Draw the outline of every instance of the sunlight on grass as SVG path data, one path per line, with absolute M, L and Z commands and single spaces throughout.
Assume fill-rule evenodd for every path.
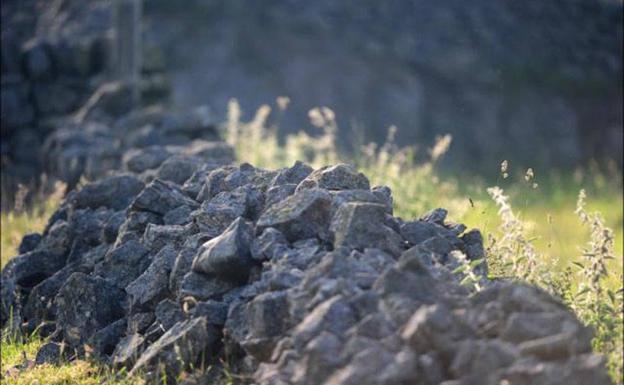
M 46 198 L 37 202 L 34 207 L 23 208 L 23 201 L 16 204 L 17 209 L 9 212 L 2 212 L 0 215 L 0 267 L 4 267 L 10 258 L 18 254 L 18 248 L 22 237 L 26 234 L 36 232 L 42 232 L 47 224 L 48 219 L 57 208 L 64 194 L 66 186 L 62 183 L 58 182 L 55 186 L 54 192 Z M 24 191 L 21 195 L 25 195 Z

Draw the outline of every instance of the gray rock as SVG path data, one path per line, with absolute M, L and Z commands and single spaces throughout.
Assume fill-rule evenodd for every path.
M 163 221 L 165 225 L 184 225 L 192 221 L 191 215 L 192 209 L 188 206 L 181 206 L 167 212 L 163 217 Z
M 226 191 L 227 187 L 224 182 L 226 177 L 237 168 L 233 166 L 226 166 L 210 171 L 208 174 L 203 185 L 198 193 L 197 198 L 196 196 L 197 201 L 203 202 L 210 199 L 217 194 L 222 191 Z
M 156 323 L 163 331 L 169 330 L 172 326 L 184 319 L 184 315 L 182 310 L 179 304 L 169 299 L 165 299 L 159 303 L 156 307 L 155 311 Z
M 167 245 L 177 249 L 181 246 L 188 234 L 190 229 L 180 225 L 157 225 L 148 223 L 142 238 L 142 244 L 153 252 L 157 252 Z
M 57 309 L 57 324 L 61 329 L 64 340 L 73 346 L 78 346 L 87 341 L 96 332 L 124 316 L 125 312 L 125 293 L 121 290 L 102 278 L 89 276 L 82 273 L 74 273 L 64 283 L 55 299 L 55 305 Z
M 169 277 L 169 288 L 172 293 L 177 293 L 184 275 L 188 273 L 191 269 L 193 260 L 196 255 L 196 249 L 189 247 L 183 247 L 177 255 Z
M 75 210 L 69 219 L 68 224 L 72 233 L 71 237 L 82 244 L 91 246 L 99 244 L 104 240 L 101 238 L 104 227 L 113 213 L 112 211 L 101 208 L 97 210 L 85 209 Z
M 337 335 L 341 335 L 349 329 L 356 322 L 355 315 L 353 311 L 343 297 L 338 295 L 331 298 L 325 301 L 319 305 L 306 316 L 305 319 L 296 326 L 293 332 L 293 336 L 297 344 L 305 344 L 317 335 L 322 331 L 327 331 Z
M 181 283 L 178 296 L 181 299 L 189 296 L 194 298 L 197 300 L 211 300 L 209 299 L 220 300 L 223 296 L 223 295 L 239 286 L 239 284 L 231 280 L 225 280 L 215 277 L 211 277 L 204 274 L 198 273 L 192 271 L 184 275 Z
M 201 160 L 199 158 L 187 156 L 174 155 L 165 160 L 158 169 L 156 177 L 164 181 L 169 181 L 181 185 L 194 174 L 193 173 L 200 167 Z
M 143 333 L 154 321 L 155 317 L 154 313 L 150 312 L 142 312 L 134 314 L 128 316 L 127 325 L 127 334 Z
M 332 213 L 335 214 L 342 205 L 352 202 L 362 202 L 379 204 L 384 206 L 387 213 L 392 214 L 392 205 L 388 203 L 387 199 L 380 198 L 380 194 L 367 190 L 337 190 L 329 192 L 332 194 Z
M 126 215 L 125 211 L 118 211 L 111 215 L 106 222 L 102 230 L 102 238 L 105 242 L 109 243 L 113 243 L 116 239 L 119 233 L 121 227 L 126 219 Z
M 94 270 L 95 274 L 105 278 L 119 287 L 124 288 L 129 284 L 136 279 L 145 271 L 152 261 L 149 250 L 137 241 L 131 240 L 109 251 L 106 255 L 103 261 L 96 265 Z
M 123 161 L 124 167 L 128 170 L 138 174 L 150 169 L 154 169 L 158 167 L 168 158 L 173 154 L 168 151 L 166 147 L 162 146 L 150 146 L 140 149 L 132 149 L 126 152 L 123 156 Z
M 139 240 L 142 236 L 148 224 L 152 223 L 155 224 L 162 224 L 162 219 L 160 215 L 151 212 L 143 211 L 133 211 L 129 213 L 119 229 L 117 238 L 115 242 L 115 246 L 118 246 L 131 240 Z
M 203 250 L 193 261 L 192 269 L 197 272 L 217 276 L 224 279 L 230 279 L 239 282 L 244 282 L 248 277 L 249 273 L 255 262 L 251 257 L 250 249 L 250 245 L 252 237 L 252 228 L 243 219 L 238 218 L 219 236 L 210 240 L 202 246 Z
M 327 237 L 327 232 L 329 225 L 329 219 L 331 200 L 330 194 L 324 190 L 316 189 L 305 189 L 270 207 L 262 214 L 257 223 L 257 231 L 262 231 L 266 228 L 270 227 L 274 227 L 285 235 L 288 240 L 292 242 L 301 239 L 317 237 L 323 239 Z
M 284 235 L 279 231 L 274 228 L 267 228 L 260 236 L 253 239 L 251 246 L 251 255 L 254 260 L 261 261 L 272 259 L 278 253 L 285 250 L 288 246 L 288 243 Z
M 307 344 L 304 350 L 304 356 L 295 370 L 294 382 L 307 384 L 320 383 L 332 374 L 342 363 L 340 352 L 343 346 L 342 342 L 334 334 L 323 331 L 316 337 Z
M 45 80 L 51 78 L 54 74 L 54 69 L 49 47 L 48 43 L 41 39 L 33 38 L 24 44 L 22 48 L 23 64 L 25 71 L 30 78 L 37 80 Z
M 497 340 L 487 341 L 480 341 L 466 340 L 461 342 L 457 348 L 457 352 L 450 366 L 450 371 L 454 377 L 459 378 L 464 377 L 478 379 L 485 379 L 493 372 L 500 368 L 506 367 L 512 364 L 518 357 L 518 351 L 513 346 Z
M 190 313 L 192 318 L 203 316 L 207 318 L 207 323 L 212 325 L 221 326 L 225 325 L 227 317 L 228 309 L 228 305 L 222 302 L 219 302 L 210 300 L 208 301 L 203 301 L 196 304 L 193 308 Z
M 313 168 L 297 160 L 292 167 L 280 170 L 275 176 L 271 182 L 272 187 L 285 185 L 290 184 L 296 185 L 305 179 L 308 175 L 314 171 Z
M 441 208 L 437 208 L 421 216 L 419 219 L 421 221 L 433 223 L 440 225 L 444 225 L 444 222 L 447 216 L 448 212 L 446 209 Z
M 398 256 L 402 251 L 402 241 L 401 237 L 388 227 L 383 224 L 386 210 L 385 206 L 375 203 L 352 202 L 341 205 L 337 212 L 332 220 L 330 230 L 333 236 L 335 247 L 344 247 L 361 250 L 374 247 L 384 250 L 394 255 Z
M 243 186 L 230 191 L 225 191 L 218 194 L 210 200 L 203 203 L 200 209 L 192 213 L 194 220 L 200 230 L 214 237 L 222 233 L 237 217 L 244 217 L 251 220 L 255 220 L 259 214 L 264 203 L 264 198 L 261 192 L 256 188 L 249 186 Z
M 60 364 L 64 354 L 64 345 L 54 342 L 49 342 L 44 344 L 38 349 L 35 360 L 36 365 L 48 364 L 52 365 L 56 365 Z
M 257 296 L 247 305 L 246 312 L 246 317 L 248 321 L 247 329 L 248 333 L 243 341 L 240 342 L 244 349 L 250 354 L 261 361 L 265 361 L 269 359 L 276 343 L 279 338 L 290 326 L 289 307 L 286 292 L 271 292 Z
M 330 190 L 353 190 L 357 189 L 370 190 L 370 185 L 368 179 L 363 174 L 358 172 L 353 166 L 345 164 L 339 164 L 332 166 L 328 166 L 312 172 L 309 176 L 298 184 L 297 188 L 297 192 L 305 189 L 320 188 Z
M 438 224 L 419 220 L 420 221 L 412 221 L 404 223 L 400 228 L 401 234 L 405 240 L 409 242 L 412 245 L 418 245 L 434 237 L 454 239 L 457 237 L 452 232 Z
M 372 347 L 358 353 L 347 366 L 334 373 L 325 383 L 329 385 L 360 385 L 377 384 L 376 376 L 392 362 L 392 355 L 384 349 L 379 347 Z
M 280 185 L 277 185 L 269 188 L 266 193 L 266 199 L 265 204 L 267 208 L 273 205 L 282 201 L 288 197 L 294 194 L 296 189 L 297 184 L 284 184 Z
M 90 183 L 82 187 L 73 197 L 73 205 L 77 208 L 87 208 L 96 209 L 102 206 L 116 210 L 120 210 L 124 209 L 131 204 L 136 195 L 144 188 L 144 184 L 134 176 L 130 175 L 119 175 L 104 178 L 99 181 Z
M 114 366 L 119 368 L 120 367 L 131 368 L 141 355 L 146 347 L 146 341 L 144 337 L 138 333 L 134 333 L 123 338 L 118 344 L 113 352 L 111 361 Z
M 28 288 L 32 288 L 61 269 L 65 264 L 66 256 L 51 253 L 43 250 L 36 250 L 12 258 L 3 269 L 3 281 L 8 278 L 12 279 L 20 286 Z
M 75 272 L 90 273 L 94 266 L 88 262 L 80 264 L 67 265 L 50 277 L 40 283 L 31 290 L 23 310 L 23 314 L 34 327 L 38 327 L 46 320 L 54 320 L 56 317 L 56 309 L 54 305 L 54 300 L 60 288 L 70 275 Z M 99 251 L 103 258 L 104 250 Z
M 88 344 L 93 350 L 94 355 L 101 358 L 107 357 L 114 353 L 114 349 L 125 334 L 127 326 L 127 319 L 122 318 L 99 330 L 89 338 Z
M 72 244 L 72 232 L 69 223 L 64 220 L 58 220 L 44 231 L 44 236 L 37 248 L 37 250 L 44 250 L 47 252 L 59 257 L 64 256 L 69 252 Z
M 507 321 L 504 327 L 501 331 L 500 338 L 506 341 L 515 342 L 515 343 L 537 339 L 565 332 L 575 332 L 581 329 L 581 325 L 575 322 L 565 314 L 561 313 L 534 313 L 514 312 L 507 317 Z
M 533 356 L 545 361 L 552 361 L 566 359 L 572 356 L 587 353 L 591 353 L 591 340 L 590 333 L 579 336 L 572 332 L 566 332 L 523 342 L 518 347 L 520 353 L 525 356 Z
M 167 245 L 158 252 L 149 267 L 135 280 L 125 287 L 130 299 L 130 306 L 133 311 L 149 308 L 153 306 L 169 294 L 168 286 L 169 276 L 176 257 L 176 252 L 173 246 Z
M 421 378 L 418 368 L 417 356 L 410 348 L 403 348 L 394 358 L 392 362 L 378 375 L 377 379 L 380 384 L 405 384 L 417 382 L 419 378 Z
M 180 188 L 170 182 L 166 182 L 156 179 L 146 186 L 136 198 L 132 204 L 132 210 L 147 211 L 162 215 L 181 206 L 188 206 L 192 208 L 200 207 L 198 203 L 185 195 Z
M 31 233 L 23 236 L 18 249 L 18 254 L 24 254 L 28 252 L 33 251 L 37 247 L 40 242 L 42 238 L 41 234 L 37 233 Z
M 520 360 L 504 370 L 500 377 L 500 381 L 506 381 L 512 384 L 549 385 L 582 385 L 586 384 L 605 385 L 613 384 L 604 367 L 605 361 L 602 356 L 588 354 L 576 356 L 569 360 L 556 362 L 543 362 L 538 364 L 534 361 L 530 360 Z
M 177 323 L 155 342 L 148 347 L 141 355 L 129 373 L 131 375 L 141 371 L 158 370 L 160 366 L 166 372 L 168 376 L 176 377 L 182 369 L 198 365 L 202 354 L 205 350 L 215 343 L 216 336 L 208 331 L 206 320 L 203 316 L 190 320 Z

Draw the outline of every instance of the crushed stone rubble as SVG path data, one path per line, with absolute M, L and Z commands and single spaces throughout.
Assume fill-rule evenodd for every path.
M 168 380 L 188 384 L 210 383 L 220 377 L 221 370 L 202 371 L 196 368 L 224 368 L 245 382 L 265 385 L 300 384 L 440 384 L 449 385 L 610 384 L 603 357 L 591 352 L 592 332 L 555 298 L 533 286 L 488 280 L 482 237 L 479 231 L 446 220 L 447 210 L 437 208 L 417 219 L 405 220 L 393 216 L 391 189 L 370 185 L 368 178 L 347 163 L 315 169 L 301 162 L 280 170 L 264 170 L 248 164 L 227 165 L 222 146 L 212 144 L 193 153 L 188 145 L 175 152 L 159 151 L 153 147 L 134 148 L 123 157 L 122 169 L 70 192 L 41 234 L 25 235 L 17 255 L 2 269 L 1 322 L 39 333 L 50 340 L 37 353 L 36 363 L 52 363 L 89 354 L 116 368 L 125 368 L 158 381 L 165 372 Z M 459 264 L 456 252 L 461 252 L 471 261 L 485 259 L 474 271 L 481 276 L 482 292 L 460 284 L 463 275 L 451 273 Z

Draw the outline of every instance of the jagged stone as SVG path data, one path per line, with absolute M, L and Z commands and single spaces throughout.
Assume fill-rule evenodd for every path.
M 129 373 L 131 375 L 143 370 L 158 370 L 161 364 L 166 373 L 174 377 L 185 367 L 190 367 L 197 364 L 203 351 L 215 342 L 215 336 L 210 334 L 207 327 L 206 319 L 202 316 L 191 320 L 179 322 L 170 329 L 161 337 L 143 352 Z
M 76 208 L 87 208 L 96 209 L 103 206 L 115 210 L 119 210 L 124 209 L 131 204 L 136 195 L 144 188 L 144 184 L 134 176 L 130 175 L 120 175 L 105 178 L 99 181 L 90 183 L 82 187 L 73 198 L 73 202 Z
M 3 275 L 7 278 L 11 277 L 19 286 L 30 288 L 35 286 L 61 269 L 65 264 L 66 256 L 51 253 L 43 250 L 36 250 L 15 257 L 9 261 L 3 270 Z
M 297 187 L 297 192 L 305 189 L 318 188 L 329 190 L 355 190 L 357 189 L 370 190 L 370 185 L 368 180 L 364 174 L 358 172 L 353 166 L 345 164 L 339 164 L 332 166 L 327 166 L 318 170 L 314 171 L 301 181 Z
M 127 318 L 123 318 L 118 320 L 99 330 L 90 337 L 87 344 L 92 350 L 92 354 L 98 357 L 102 358 L 106 357 L 107 358 L 111 355 L 122 337 L 124 336 L 127 328 Z
M 179 185 L 184 183 L 187 179 L 191 177 L 196 170 L 200 167 L 201 160 L 199 158 L 180 155 L 176 155 L 167 158 L 160 166 L 156 174 L 156 177 L 164 181 L 169 181 Z
M 166 147 L 156 145 L 138 149 L 132 149 L 126 152 L 123 156 L 123 164 L 126 169 L 135 173 L 141 173 L 149 169 L 154 169 L 160 166 L 166 159 L 172 155 L 172 153 L 168 151 Z
M 166 182 L 156 179 L 149 184 L 141 191 L 132 204 L 132 209 L 142 211 L 147 211 L 162 215 L 181 206 L 188 206 L 192 208 L 199 207 L 198 203 L 185 195 L 180 188 L 170 182 Z
M 363 250 L 367 248 L 376 247 L 397 256 L 401 254 L 402 250 L 402 241 L 401 237 L 388 227 L 384 225 L 384 221 L 386 208 L 383 205 L 375 203 L 352 202 L 342 204 L 332 220 L 330 230 L 333 235 L 335 247 L 346 247 L 352 249 Z
M 179 225 L 157 225 L 150 223 L 148 223 L 145 229 L 142 240 L 142 244 L 147 247 L 153 252 L 157 252 L 167 245 L 178 249 L 192 230 L 192 228 Z
M 68 342 L 73 346 L 77 346 L 87 341 L 93 334 L 124 316 L 125 312 L 125 293 L 121 290 L 102 278 L 89 276 L 82 273 L 73 273 L 61 287 L 55 301 L 55 305 L 57 309 L 57 325 L 61 328 L 64 340 Z
M 32 233 L 30 234 L 26 234 L 22 239 L 18 248 L 18 254 L 24 254 L 28 252 L 33 251 L 38 245 L 42 239 L 42 235 L 38 233 Z
M 323 190 L 317 189 L 305 189 L 289 197 L 283 201 L 270 207 L 262 214 L 257 223 L 257 227 L 258 231 L 262 231 L 266 228 L 273 227 L 280 231 L 291 241 L 313 237 L 326 238 L 329 225 L 329 219 L 331 201 L 331 197 L 329 193 Z
M 63 345 L 55 342 L 49 342 L 44 344 L 38 349 L 35 360 L 36 365 L 48 364 L 52 365 L 56 365 L 60 364 L 63 357 Z
M 150 250 L 137 241 L 131 240 L 109 251 L 106 255 L 103 261 L 96 265 L 94 270 L 95 274 L 105 278 L 119 287 L 124 288 L 133 281 L 147 269 L 153 258 L 149 255 Z
M 169 276 L 175 260 L 176 254 L 175 248 L 171 245 L 167 245 L 158 252 L 149 266 L 138 278 L 130 283 L 125 289 L 129 296 L 131 309 L 141 309 L 155 305 L 169 294 L 168 286 Z
M 197 300 L 208 300 L 213 299 L 218 300 L 222 298 L 224 294 L 234 289 L 239 286 L 239 283 L 231 280 L 224 280 L 219 278 L 207 276 L 207 275 L 191 271 L 184 276 L 181 283 L 179 291 L 179 298 L 182 299 L 189 296 L 194 298 Z
M 193 308 L 190 313 L 192 317 L 197 317 L 202 316 L 206 317 L 208 324 L 216 325 L 221 326 L 225 325 L 227 317 L 228 309 L 228 305 L 222 302 L 209 300 L 197 303 Z
M 134 333 L 123 338 L 116 347 L 112 355 L 112 364 L 117 367 L 122 367 L 131 368 L 144 350 L 146 346 L 146 341 L 144 337 L 138 333 Z
M 292 184 L 296 185 L 298 184 L 314 171 L 313 168 L 297 160 L 290 168 L 285 168 L 279 171 L 275 176 L 271 182 L 272 187 L 285 185 Z
M 184 315 L 182 310 L 179 304 L 169 299 L 165 299 L 159 303 L 156 307 L 155 311 L 156 323 L 163 331 L 169 330 L 172 326 L 184 319 Z
M 243 186 L 230 191 L 225 191 L 218 194 L 208 201 L 204 202 L 199 210 L 196 210 L 193 214 L 194 221 L 197 225 L 200 231 L 204 232 L 214 237 L 220 235 L 237 217 L 244 217 L 251 220 L 255 220 L 262 208 L 264 198 L 261 192 L 257 189 L 250 186 Z
M 241 282 L 247 279 L 250 269 L 254 266 L 254 261 L 251 257 L 250 246 L 252 238 L 252 228 L 243 219 L 238 218 L 218 237 L 210 240 L 202 246 L 203 252 L 196 257 L 193 262 L 192 269 L 197 272 L 237 281 Z
M 284 235 L 274 228 L 268 228 L 263 231 L 261 235 L 253 240 L 251 247 L 251 254 L 252 258 L 258 261 L 262 261 L 270 259 L 277 255 L 280 251 L 284 251 L 287 247 L 287 241 Z

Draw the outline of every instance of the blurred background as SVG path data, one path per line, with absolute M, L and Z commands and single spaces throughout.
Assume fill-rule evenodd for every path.
M 280 129 L 288 132 L 306 128 L 307 111 L 314 106 L 328 106 L 336 112 L 343 146 L 349 147 L 355 137 L 368 141 L 384 142 L 389 125 L 397 126 L 397 141 L 402 144 L 430 144 L 437 135 L 452 134 L 455 144 L 444 165 L 480 172 L 507 157 L 526 167 L 570 169 L 594 159 L 599 161 L 614 160 L 622 166 L 622 2 L 577 0 L 479 1 L 444 0 L 435 2 L 407 0 L 389 1 L 321 1 L 273 0 L 259 2 L 191 0 L 181 7 L 175 2 L 154 0 L 145 2 L 148 35 L 164 51 L 171 80 L 173 101 L 182 104 L 208 103 L 218 114 L 224 112 L 228 99 L 236 96 L 247 113 L 283 94 L 293 101 Z
M 441 167 L 463 173 L 491 173 L 503 159 L 512 159 L 517 167 L 569 170 L 595 162 L 602 167 L 622 168 L 622 63 L 623 9 L 621 0 L 475 1 L 444 0 L 438 2 L 399 0 L 393 2 L 270 0 L 259 2 L 239 0 L 188 0 L 181 3 L 164 0 L 144 0 L 140 19 L 144 102 L 168 95 L 169 104 L 182 107 L 208 105 L 213 120 L 225 120 L 229 98 L 238 98 L 244 118 L 251 118 L 258 107 L 282 95 L 291 98 L 289 108 L 280 118 L 279 135 L 310 129 L 307 112 L 315 106 L 328 106 L 336 112 L 340 150 L 357 153 L 360 145 L 373 141 L 383 144 L 390 126 L 397 126 L 396 141 L 402 145 L 430 146 L 438 135 L 452 134 L 453 150 L 443 159 Z M 112 1 L 32 0 L 2 1 L 2 162 L 5 179 L 29 180 L 41 173 L 41 147 L 58 124 L 54 119 L 77 110 L 105 76 L 115 36 Z

